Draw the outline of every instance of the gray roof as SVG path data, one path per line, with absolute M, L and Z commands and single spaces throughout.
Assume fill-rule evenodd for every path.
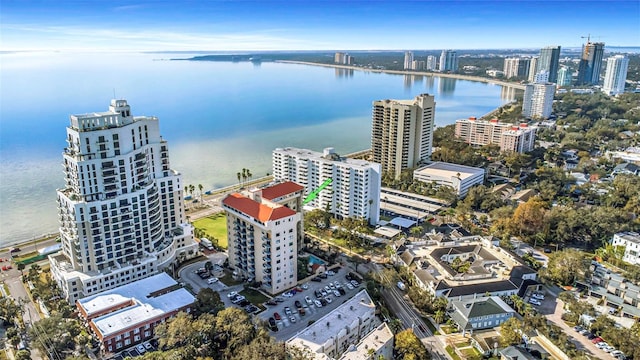
M 614 172 L 625 171 L 633 172 L 633 173 L 637 172 L 640 168 L 636 165 L 632 163 L 623 163 L 618 165 L 614 168 Z
M 456 286 L 452 287 L 444 281 L 441 281 L 436 290 L 451 288 L 447 295 L 448 298 L 478 294 L 483 294 L 487 292 L 491 293 L 501 291 L 512 291 L 517 290 L 520 288 L 510 280 L 500 280 L 502 281 L 497 281 L 485 283 Z
M 500 349 L 500 354 L 505 358 L 509 359 L 528 360 L 537 360 L 535 357 L 525 350 L 519 347 L 514 346 L 510 346 L 501 350 Z
M 503 300 L 496 296 L 484 297 L 476 299 L 460 300 L 454 300 L 450 302 L 455 311 L 451 316 L 454 321 L 463 329 L 472 329 L 471 325 L 469 324 L 469 320 L 475 318 L 492 315 L 508 313 L 512 313 L 516 312 L 503 301 Z
M 412 250 L 408 249 L 401 254 L 400 257 L 404 263 L 408 266 L 415 260 L 417 256 L 416 255 Z
M 428 270 L 424 269 L 419 269 L 414 271 L 415 276 L 421 281 L 426 284 L 430 282 L 435 282 L 436 280 L 435 278 Z

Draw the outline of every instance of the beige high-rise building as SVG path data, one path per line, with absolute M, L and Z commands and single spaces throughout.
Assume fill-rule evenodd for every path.
M 405 54 L 404 60 L 404 64 L 403 69 L 407 70 L 411 70 L 412 68 L 412 64 L 414 59 L 414 55 L 413 52 L 409 51 L 406 51 Z
M 455 128 L 455 136 L 474 146 L 482 146 L 492 144 L 496 144 L 500 146 L 501 151 L 526 152 L 533 150 L 535 142 L 536 127 L 530 127 L 526 124 L 517 125 L 499 122 L 497 118 L 489 121 L 478 120 L 474 117 L 469 118 L 457 120 Z
M 535 83 L 535 84 L 526 84 L 523 100 L 523 109 L 522 113 L 525 118 L 547 118 L 551 115 L 556 85 L 552 83 Z M 535 76 L 547 74 L 544 71 Z
M 527 79 L 529 76 L 530 62 L 532 61 L 528 58 L 505 58 L 504 63 L 504 76 L 506 79 L 513 78 L 522 78 Z
M 431 160 L 435 109 L 434 96 L 427 94 L 420 94 L 413 100 L 381 100 L 373 102 L 372 127 L 372 148 L 373 162 L 382 164 L 382 173 L 392 171 L 397 178 L 402 170 L 416 167 L 425 161 Z
M 253 189 L 245 192 L 228 195 L 222 202 L 227 218 L 227 225 L 229 264 L 234 270 L 234 275 L 247 280 L 261 282 L 261 288 L 271 294 L 279 293 L 297 284 L 297 253 L 301 245 L 302 229 L 302 195 L 305 188 L 293 182 L 284 182 L 262 189 Z

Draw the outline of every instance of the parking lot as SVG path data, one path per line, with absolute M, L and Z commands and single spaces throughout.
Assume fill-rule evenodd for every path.
M 266 305 L 268 309 L 257 316 L 266 322 L 270 317 L 274 317 L 274 313 L 278 313 L 281 319 L 276 321 L 277 330 L 270 333 L 279 341 L 283 341 L 288 339 L 309 325 L 310 320 L 316 321 L 337 307 L 355 294 L 362 288 L 362 284 L 356 287 L 351 286 L 351 290 L 347 285 L 348 282 L 345 276 L 350 272 L 346 268 L 341 268 L 336 274 L 320 281 L 321 282 L 310 281 L 304 285 L 309 287 L 290 297 L 278 296 L 282 301 L 277 303 L 277 305 Z M 336 296 L 330 288 L 331 292 L 326 296 L 322 296 L 328 304 L 317 306 L 314 300 L 320 300 L 314 293 L 316 290 L 320 291 L 331 283 L 335 283 L 337 281 L 344 290 L 345 295 Z M 291 315 L 287 315 L 285 311 L 285 307 L 289 307 L 291 311 Z M 297 301 L 300 303 L 302 312 L 298 310 L 295 303 Z M 307 296 L 310 302 L 306 300 Z
M 143 355 L 147 352 L 157 351 L 158 347 L 158 343 L 157 340 L 153 339 L 152 340 L 141 343 L 137 345 L 133 346 L 128 349 L 117 354 L 109 358 L 111 360 L 122 360 L 128 357 L 135 357 Z

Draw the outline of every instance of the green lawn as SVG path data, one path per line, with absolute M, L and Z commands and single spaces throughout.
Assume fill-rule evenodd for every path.
M 206 234 L 205 237 L 209 236 L 209 237 L 217 239 L 219 246 L 225 249 L 228 247 L 227 233 L 226 224 L 226 217 L 223 213 L 219 213 L 214 215 L 193 221 L 193 226 L 198 229 L 201 229 Z
M 446 346 L 445 350 L 446 350 L 449 355 L 450 355 L 452 359 L 457 360 L 461 360 L 459 356 L 455 353 L 454 349 L 450 346 Z
M 240 291 L 239 294 L 245 296 L 246 299 L 255 305 L 260 305 L 265 302 L 269 300 L 270 299 L 258 291 L 251 289 L 247 289 Z
M 223 277 L 219 278 L 219 281 L 228 286 L 232 286 L 237 285 L 242 283 L 242 281 L 236 280 L 235 280 L 231 274 L 226 271 L 225 270 L 225 274 Z

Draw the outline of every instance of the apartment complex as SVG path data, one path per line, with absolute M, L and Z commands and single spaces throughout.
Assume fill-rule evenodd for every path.
M 359 360 L 382 359 L 393 359 L 394 341 L 394 335 L 392 331 L 386 323 L 383 323 L 368 334 L 358 343 L 349 347 L 347 351 L 343 353 L 339 360 Z
M 133 345 L 153 338 L 155 327 L 181 311 L 190 312 L 190 308 L 195 301 L 195 297 L 187 290 L 178 286 L 177 282 L 166 273 L 162 272 L 156 275 L 91 296 L 77 301 L 76 305 L 80 317 L 84 320 L 91 331 L 100 341 L 102 350 L 108 352 L 116 352 Z
M 402 170 L 416 167 L 422 162 L 430 160 L 432 149 L 435 109 L 434 96 L 427 94 L 420 94 L 413 100 L 381 100 L 373 102 L 372 127 L 372 149 L 373 161 L 382 165 L 382 172 L 392 172 L 398 177 Z
M 504 63 L 504 77 L 508 79 L 511 78 L 528 78 L 529 74 L 530 62 L 530 58 L 521 58 L 517 57 L 515 58 L 505 58 Z
M 603 86 L 603 92 L 609 95 L 616 95 L 624 93 L 629 62 L 628 58 L 622 55 L 616 55 L 607 59 L 607 64 L 605 72 L 605 76 Z
M 438 65 L 437 58 L 436 56 L 430 55 L 428 56 L 427 57 L 426 64 L 426 68 L 425 69 L 429 71 L 434 71 L 436 70 Z
M 433 162 L 433 163 L 415 170 L 413 175 L 414 179 L 427 183 L 433 182 L 439 186 L 445 185 L 453 187 L 459 197 L 464 197 L 472 186 L 484 184 L 485 169 L 442 162 Z
M 304 188 L 292 182 L 284 182 L 261 189 L 252 189 L 242 194 L 236 193 L 229 195 L 222 200 L 227 219 L 228 250 L 229 264 L 234 270 L 234 275 L 252 282 L 260 282 L 263 289 L 271 294 L 279 293 L 297 284 L 297 255 L 302 241 L 302 223 L 301 202 Z
M 571 85 L 572 81 L 572 74 L 570 70 L 566 67 L 562 66 L 558 71 L 557 78 L 557 86 L 562 87 Z
M 340 52 L 336 52 L 334 55 L 334 63 L 339 64 L 348 65 L 352 65 L 353 61 L 353 58 L 348 53 Z
M 604 52 L 604 43 L 600 42 L 594 43 L 589 41 L 582 47 L 582 54 L 579 65 L 578 74 L 577 85 L 598 85 L 600 78 L 600 73 L 602 65 L 602 61 Z
M 530 59 L 528 75 L 528 81 L 530 82 L 534 82 L 534 78 L 536 73 L 537 67 L 538 62 L 539 58 L 538 56 L 534 56 L 530 58 Z
M 624 261 L 634 265 L 640 265 L 640 234 L 633 232 L 623 232 L 614 234 L 611 242 L 613 246 L 619 246 L 624 247 L 624 252 L 623 259 Z
M 413 52 L 409 51 L 406 51 L 404 55 L 404 65 L 403 69 L 408 70 L 412 69 L 412 64 L 414 60 L 414 57 Z
M 559 62 L 561 47 L 559 46 L 548 46 L 541 49 L 539 59 L 537 62 L 536 71 L 536 75 L 542 71 L 546 71 L 549 75 L 548 82 L 555 83 L 557 82 L 557 75 L 559 66 Z
M 456 51 L 452 50 L 443 50 L 440 57 L 439 62 L 439 72 L 457 72 L 458 68 L 458 59 Z
M 181 175 L 170 168 L 168 144 L 160 135 L 158 117 L 133 116 L 126 100 L 112 100 L 108 111 L 71 116 L 62 163 L 65 176 L 65 188 L 57 190 L 57 196 L 62 253 L 49 256 L 52 274 L 69 302 L 150 276 L 165 268 L 173 266 L 175 259 L 186 259 L 196 254 L 197 246 L 193 239 L 191 225 L 185 222 Z
M 371 225 L 378 224 L 379 218 L 381 175 L 381 164 L 341 157 L 331 148 L 327 148 L 321 153 L 305 149 L 291 148 L 278 148 L 273 151 L 273 173 L 275 181 L 291 181 L 304 186 L 306 196 L 319 188 L 331 178 L 331 182 L 313 199 L 305 205 L 317 209 L 327 209 L 332 213 L 342 218 L 351 217 L 366 219 Z
M 523 108 L 522 113 L 525 118 L 547 118 L 551 115 L 553 108 L 553 101 L 556 87 L 554 83 L 535 83 L 526 85 L 523 100 Z M 537 76 L 543 74 L 547 74 L 545 71 L 541 71 Z
M 455 322 L 461 332 L 464 336 L 468 332 L 472 332 L 478 330 L 487 329 L 499 326 L 510 318 L 515 316 L 515 311 L 498 296 L 492 296 L 479 298 L 460 300 L 451 300 L 450 305 L 454 311 L 451 315 L 451 319 Z
M 379 323 L 375 315 L 375 305 L 366 290 L 361 291 L 332 311 L 316 321 L 288 340 L 285 345 L 289 348 L 297 347 L 305 350 L 312 354 L 315 359 L 337 359 L 353 345 L 359 342 L 372 331 L 378 327 Z
M 477 120 L 474 116 L 467 119 L 461 119 L 456 121 L 455 136 L 472 145 L 477 146 L 482 146 L 490 144 L 496 144 L 500 146 L 501 151 L 528 152 L 533 150 L 535 142 L 536 127 L 530 127 L 526 124 L 517 125 L 499 122 L 497 118 L 489 121 Z

